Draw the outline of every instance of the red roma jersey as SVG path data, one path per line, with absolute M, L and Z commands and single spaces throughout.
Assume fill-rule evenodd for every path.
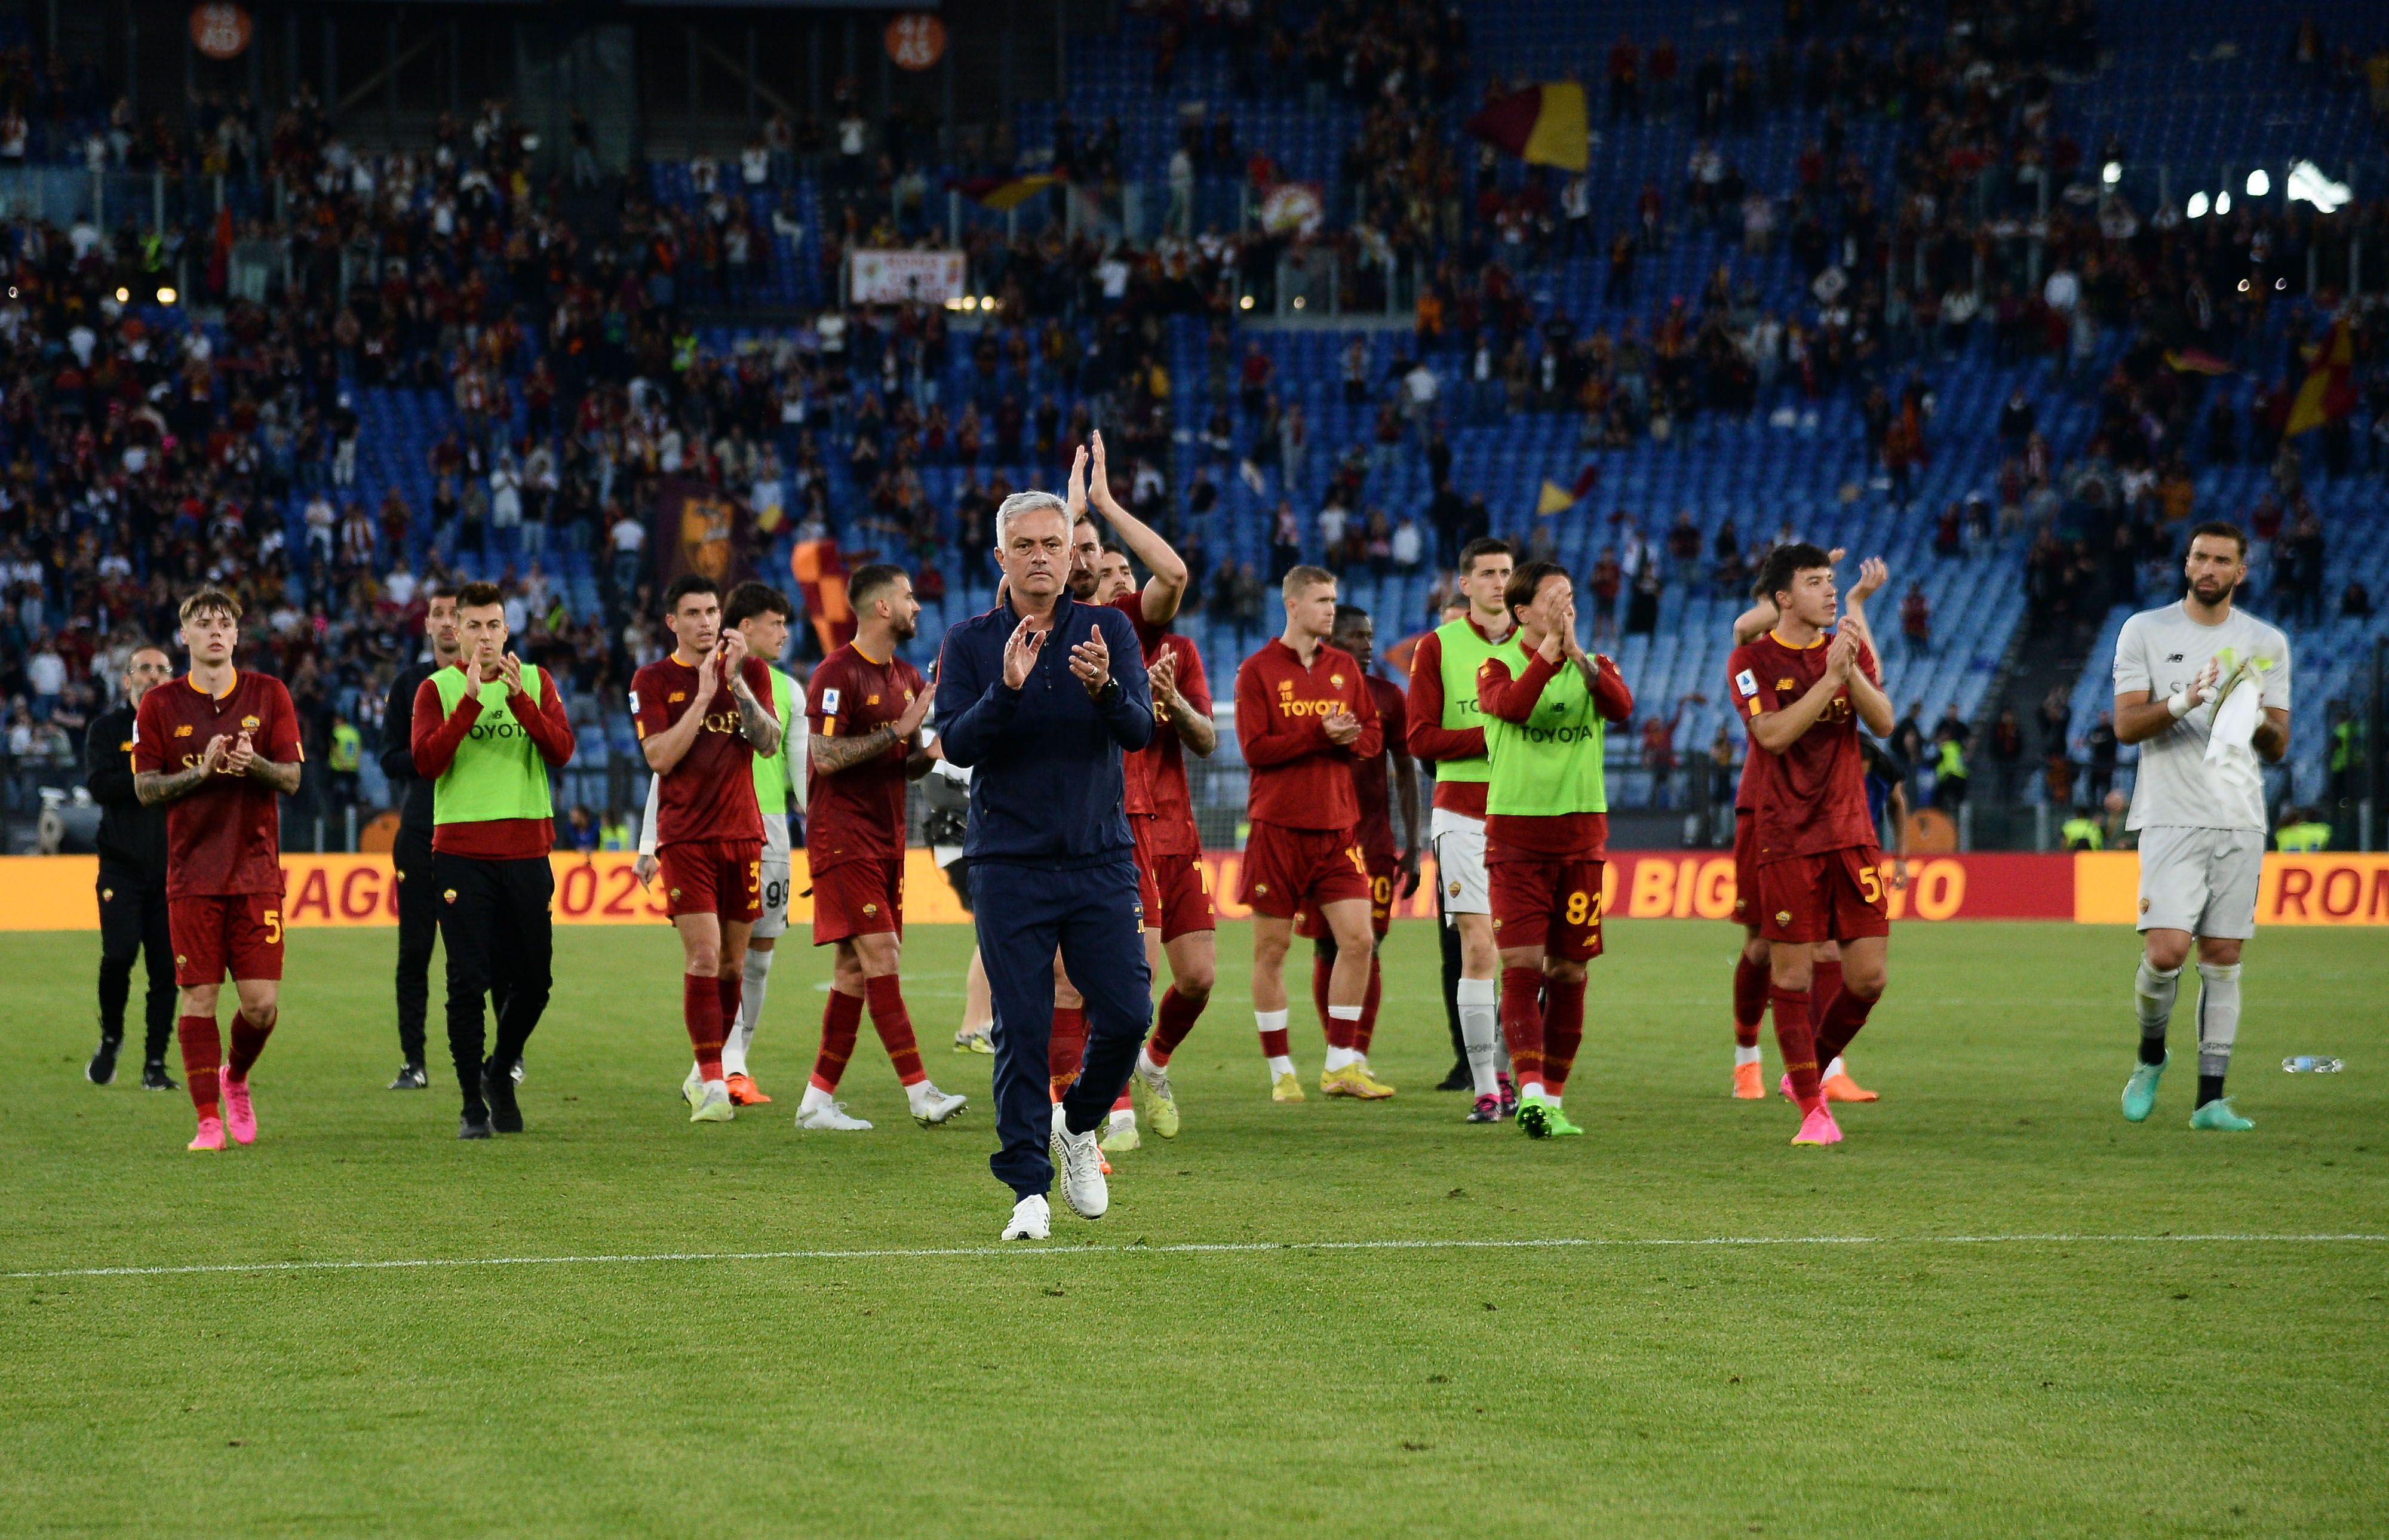
M 715 691 L 704 723 L 683 757 L 661 779 L 658 823 L 658 847 L 685 842 L 762 840 L 762 825 L 753 781 L 753 747 L 740 732 L 736 700 L 726 681 Z M 630 705 L 641 741 L 671 729 L 684 716 L 696 697 L 698 672 L 670 655 L 639 669 L 631 683 Z M 773 698 L 767 663 L 750 655 L 742 662 L 741 672 L 751 694 L 768 708 Z
M 805 824 L 810 869 L 817 872 L 841 863 L 868 859 L 901 859 L 905 850 L 906 745 L 897 744 L 872 759 L 830 775 L 812 770 Z M 899 720 L 926 684 L 918 670 L 900 657 L 875 662 L 850 643 L 837 648 L 815 668 L 806 694 L 811 733 L 824 740 L 853 739 Z
M 1387 860 L 1399 859 L 1390 817 L 1392 745 L 1406 742 L 1406 702 L 1403 691 L 1389 681 L 1372 673 L 1364 678 L 1382 723 L 1382 745 L 1377 754 L 1366 759 L 1355 759 L 1351 770 L 1359 811 L 1358 833 L 1365 855 Z
M 1383 730 L 1373 695 L 1355 657 L 1322 643 L 1309 668 L 1282 639 L 1271 639 L 1240 667 L 1236 687 L 1236 728 L 1249 774 L 1249 820 L 1298 829 L 1349 831 L 1361 817 L 1351 772 L 1354 761 L 1373 762 L 1383 750 Z M 1361 721 L 1361 735 L 1348 745 L 1335 745 L 1323 732 L 1325 719 L 1348 711 Z
M 1194 855 L 1200 852 L 1200 834 L 1192 810 L 1184 745 L 1170 717 L 1156 706 L 1156 733 L 1148 747 L 1126 757 L 1133 777 L 1140 763 L 1149 794 L 1150 815 L 1156 820 L 1149 833 L 1150 847 L 1156 855 Z M 1176 659 L 1176 688 L 1191 709 L 1208 717 L 1214 709 L 1198 648 L 1190 638 L 1169 631 L 1146 652 L 1148 666 L 1165 651 Z
M 1152 745 L 1146 750 L 1123 756 L 1124 792 L 1123 811 L 1131 816 L 1153 816 L 1157 810 L 1152 780 L 1155 765 L 1149 756 Z M 1143 615 L 1142 592 L 1133 590 L 1107 605 L 1128 617 L 1149 664 L 1166 633 L 1164 628 L 1148 621 Z M 1155 744 L 1160 742 L 1160 734 L 1156 733 Z
M 1790 857 L 1877 845 L 1878 835 L 1867 804 L 1856 713 L 1846 688 L 1835 694 L 1819 719 L 1781 755 L 1764 750 L 1752 737 L 1745 773 L 1746 795 L 1757 817 L 1759 865 Z M 1728 664 L 1730 693 L 1746 725 L 1759 714 L 1782 710 L 1798 700 L 1823 676 L 1831 631 L 1806 648 L 1790 646 L 1771 631 L 1732 652 Z M 1872 655 L 1861 653 L 1861 667 L 1872 664 Z
M 219 772 L 168 806 L 168 893 L 171 897 L 284 893 L 279 859 L 277 793 L 261 781 Z M 281 680 L 266 675 L 236 669 L 232 686 L 222 698 L 207 695 L 186 674 L 153 688 L 142 697 L 135 718 L 133 761 L 134 772 L 174 773 L 199 763 L 212 736 L 235 740 L 246 731 L 258 756 L 281 764 L 304 757 L 292 700 Z

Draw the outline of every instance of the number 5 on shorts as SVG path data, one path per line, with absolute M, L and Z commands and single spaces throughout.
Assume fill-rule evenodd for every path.
M 1870 905 L 1880 907 L 1884 897 L 1880 874 L 1872 863 L 1860 865 L 1858 872 L 1859 880 L 1864 895 Z
M 262 910 L 262 920 L 266 933 L 267 945 L 279 945 L 282 941 L 282 920 L 277 908 Z

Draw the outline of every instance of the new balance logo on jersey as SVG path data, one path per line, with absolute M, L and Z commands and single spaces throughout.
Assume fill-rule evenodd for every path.
M 2168 655 L 2166 661 L 2170 663 L 2179 663 L 2185 661 L 2185 655 L 2178 652 Z

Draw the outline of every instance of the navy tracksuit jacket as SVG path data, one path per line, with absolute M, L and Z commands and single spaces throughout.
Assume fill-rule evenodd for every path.
M 1118 610 L 1077 604 L 1065 594 L 1057 601 L 1054 627 L 1021 690 L 1003 684 L 1003 653 L 1021 617 L 1008 604 L 948 630 L 938 668 L 935 708 L 943 756 L 973 771 L 966 855 L 978 939 L 995 1011 L 993 1087 L 1001 1147 L 990 1163 L 996 1177 L 1023 1197 L 1052 1187 L 1050 1082 L 1047 1061 L 1054 993 L 1052 965 L 1057 948 L 1073 985 L 1084 999 L 1090 1034 L 1084 1071 L 1063 1102 L 1069 1128 L 1080 1133 L 1097 1127 L 1125 1085 L 1150 1018 L 1150 986 L 1131 834 L 1125 819 L 1123 754 L 1146 746 L 1155 732 L 1149 681 L 1133 625 Z M 1111 683 L 1099 701 L 1069 669 L 1069 647 L 1088 640 L 1091 627 L 1101 630 L 1109 650 Z

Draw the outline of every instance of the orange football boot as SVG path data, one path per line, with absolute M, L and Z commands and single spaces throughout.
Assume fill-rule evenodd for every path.
M 742 1107 L 772 1102 L 773 1099 L 762 1091 L 750 1076 L 743 1073 L 735 1073 L 726 1077 L 726 1087 L 730 1100 L 734 1106 Z
M 1859 1085 L 1845 1069 L 1820 1082 L 1820 1089 L 1826 1101 L 1841 1102 L 1872 1102 L 1878 1100 L 1878 1093 Z
M 1739 1100 L 1759 1100 L 1765 1097 L 1760 1062 L 1736 1064 L 1733 1070 L 1733 1098 Z

